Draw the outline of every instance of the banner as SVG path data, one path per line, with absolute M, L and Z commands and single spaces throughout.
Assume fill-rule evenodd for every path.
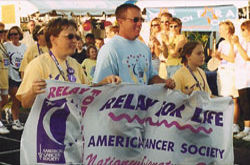
M 147 20 L 151 20 L 156 17 L 157 17 L 160 12 L 167 12 L 171 13 L 174 17 L 180 18 L 182 22 L 182 30 L 185 31 L 218 31 L 219 29 L 219 23 L 222 21 L 233 19 L 238 19 L 238 10 L 235 6 L 231 5 L 227 5 L 223 6 L 219 6 L 199 7 L 174 7 L 164 8 L 164 6 L 161 8 L 146 8 L 146 10 Z
M 21 141 L 21 164 L 74 164 L 97 165 L 148 165 L 152 164 L 159 165 L 190 164 L 204 165 L 213 164 L 233 164 L 234 160 L 233 149 L 232 125 L 233 117 L 233 103 L 230 97 L 209 98 L 207 94 L 203 92 L 195 92 L 190 96 L 185 95 L 180 92 L 175 90 L 165 89 L 162 84 L 156 85 L 135 85 L 131 84 L 109 85 L 98 87 L 90 87 L 85 85 L 49 80 L 47 83 L 46 93 L 38 95 L 27 119 Z

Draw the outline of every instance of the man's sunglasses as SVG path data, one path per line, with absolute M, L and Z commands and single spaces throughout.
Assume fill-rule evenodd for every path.
M 19 35 L 19 33 L 10 33 L 9 36 L 15 36 Z
M 138 21 L 143 22 L 144 22 L 144 18 L 139 17 L 136 17 L 132 18 L 126 18 L 124 19 L 128 19 L 134 22 L 135 23 L 140 22 Z
M 0 30 L 0 33 L 4 33 L 5 31 L 4 30 Z
M 75 37 L 77 40 L 78 36 L 79 35 L 75 35 L 71 33 L 65 36 L 66 37 L 70 40 L 74 39 Z

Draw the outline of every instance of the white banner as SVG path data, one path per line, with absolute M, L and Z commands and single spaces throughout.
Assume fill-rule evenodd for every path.
M 192 164 L 202 165 L 211 164 L 233 164 L 234 159 L 233 150 L 232 126 L 233 116 L 233 103 L 231 98 L 227 97 L 223 97 L 210 99 L 206 93 L 200 92 L 196 92 L 189 96 L 183 94 L 178 91 L 163 88 L 163 85 L 150 85 L 152 86 L 127 84 L 117 85 L 109 85 L 98 87 L 90 87 L 85 85 L 55 81 L 47 81 L 47 92 L 37 97 L 27 120 L 21 141 L 21 164 L 66 164 L 107 165 L 153 165 Z

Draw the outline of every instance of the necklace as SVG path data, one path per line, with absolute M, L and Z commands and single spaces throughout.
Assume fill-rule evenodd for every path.
M 65 81 L 76 82 L 76 77 L 74 75 L 75 72 L 73 68 L 69 66 L 68 62 L 66 59 L 67 73 L 67 79 L 66 78 L 63 70 L 61 66 L 52 52 L 53 51 L 49 51 L 49 53 L 56 65 L 61 75 Z
M 198 80 L 189 66 L 188 65 L 186 66 L 189 71 L 196 82 L 196 86 L 199 87 L 199 88 L 201 92 L 203 88 L 203 91 L 205 91 L 205 81 L 203 77 L 198 69 L 197 70 L 199 74 L 202 79 L 203 83 L 203 87 L 202 89 L 201 86 Z

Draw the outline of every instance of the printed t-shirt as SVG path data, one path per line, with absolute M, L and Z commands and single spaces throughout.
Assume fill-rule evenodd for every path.
M 148 84 L 150 79 L 157 74 L 152 65 L 152 58 L 150 50 L 145 44 L 138 40 L 128 40 L 118 35 L 116 35 L 107 43 L 103 45 L 98 54 L 96 68 L 93 81 L 95 83 L 99 82 L 107 76 L 112 75 L 116 75 L 120 77 L 124 83 L 125 82 L 139 84 Z
M 176 85 L 175 89 L 179 90 L 183 92 L 184 92 L 185 88 L 186 87 L 190 88 L 191 87 L 195 84 L 197 84 L 196 80 L 194 78 L 186 66 L 182 66 L 179 70 L 178 69 L 174 75 L 173 74 L 173 78 L 174 80 Z M 194 75 L 197 79 L 199 83 L 202 90 L 203 91 L 207 92 L 210 96 L 211 95 L 211 91 L 207 82 L 207 79 L 204 71 L 200 68 L 196 69 L 198 70 L 192 71 Z M 195 85 L 194 90 L 195 91 L 200 91 L 200 90 L 199 86 Z
M 96 64 L 96 60 L 91 59 L 87 58 L 89 59 L 85 59 L 81 65 L 83 69 L 85 74 L 87 77 L 90 83 L 91 82 L 92 82 L 94 75 Z
M 38 49 L 38 45 L 36 44 L 34 44 L 26 50 L 24 54 L 24 57 L 21 63 L 19 70 L 20 72 L 24 72 L 25 69 L 29 62 L 38 56 L 46 52 L 49 52 L 47 47 L 45 46 L 39 46 L 39 51 Z
M 44 53 L 33 60 L 29 63 L 25 71 L 24 77 L 22 82 L 18 90 L 16 95 L 19 100 L 20 100 L 21 95 L 22 95 L 28 91 L 32 86 L 32 82 L 36 80 L 43 79 L 47 80 L 51 79 L 52 80 L 56 80 L 65 81 L 59 71 L 55 63 L 49 53 Z M 70 57 L 67 57 L 68 65 L 74 69 L 74 75 L 76 78 L 76 83 L 88 84 L 88 82 L 84 74 L 80 64 L 74 59 Z M 66 78 L 67 76 L 67 69 L 66 62 L 61 63 L 63 64 L 60 63 L 65 75 Z

